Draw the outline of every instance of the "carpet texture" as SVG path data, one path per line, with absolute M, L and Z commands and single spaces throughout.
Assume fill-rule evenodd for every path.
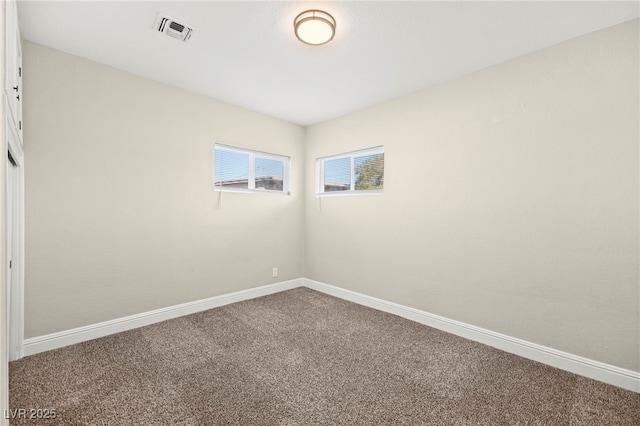
M 394 316 L 303 288 L 229 305 L 10 362 L 10 409 L 56 409 L 56 419 L 45 420 L 12 419 L 10 424 L 71 425 L 467 425 L 640 425 L 640 394 L 597 382 Z

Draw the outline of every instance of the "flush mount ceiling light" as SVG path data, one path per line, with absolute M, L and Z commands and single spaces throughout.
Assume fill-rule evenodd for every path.
M 336 25 L 335 19 L 329 14 L 320 10 L 308 10 L 301 13 L 295 18 L 294 22 L 295 36 L 302 42 L 311 45 L 321 45 L 329 42 L 334 38 Z

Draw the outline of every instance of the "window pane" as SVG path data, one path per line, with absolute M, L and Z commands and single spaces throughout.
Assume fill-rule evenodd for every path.
M 324 161 L 324 192 L 341 191 L 350 190 L 351 174 L 351 157 L 345 157 L 343 158 L 333 159 Z
M 249 168 L 249 154 L 215 148 L 215 175 L 214 177 L 215 185 L 224 188 L 248 188 Z
M 255 157 L 255 189 L 262 188 L 268 190 L 283 191 L 284 166 L 283 161 L 263 158 Z
M 355 190 L 379 190 L 383 189 L 384 177 L 384 153 L 379 153 L 354 158 L 355 180 Z

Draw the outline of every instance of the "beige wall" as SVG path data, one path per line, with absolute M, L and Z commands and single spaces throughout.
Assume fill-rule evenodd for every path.
M 637 19 L 378 106 L 306 129 L 163 85 L 31 43 L 25 43 L 26 271 L 25 306 L 25 338 L 33 337 L 189 301 L 303 276 L 413 307 L 624 368 L 640 371 L 639 216 L 639 144 L 638 23 Z M 214 141 L 292 156 L 293 196 L 224 193 L 221 210 L 212 187 L 212 154 Z M 384 144 L 386 152 L 385 193 L 378 196 L 314 197 L 315 157 Z M 280 267 L 280 278 L 270 278 L 272 266 Z
M 534 53 L 483 71 L 344 117 L 310 127 L 307 131 L 306 194 L 306 277 L 448 317 L 536 343 L 640 372 L 639 219 L 639 113 L 638 19 Z M 382 196 L 325 197 L 320 200 L 313 195 L 316 157 L 376 146 L 385 145 L 385 190 Z
M 24 43 L 24 104 L 26 177 L 26 237 L 25 338 L 29 338 L 159 308 L 303 276 L 303 196 L 303 128 L 282 121 L 170 87 L 32 43 Z M 213 186 L 213 143 L 218 142 L 292 156 L 293 195 L 224 193 L 220 210 Z M 271 278 L 272 267 L 279 267 L 279 278 Z

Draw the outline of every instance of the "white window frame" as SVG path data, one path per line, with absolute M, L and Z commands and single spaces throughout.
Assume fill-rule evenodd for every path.
M 316 160 L 316 196 L 333 196 L 356 195 L 369 195 L 382 194 L 385 189 L 375 190 L 355 190 L 355 158 L 369 155 L 384 154 L 384 146 L 378 146 L 376 147 L 353 151 L 324 157 L 318 157 Z M 326 161 L 334 160 L 343 158 L 350 158 L 350 188 L 354 188 L 353 189 L 342 191 L 324 191 L 324 165 Z
M 215 191 L 230 192 L 259 193 L 265 193 L 285 195 L 290 195 L 290 157 L 282 155 L 270 153 L 223 144 L 215 143 L 214 147 L 213 172 L 213 181 Z M 215 173 L 216 151 L 217 149 L 249 155 L 248 188 L 226 188 L 216 184 L 215 179 Z M 283 191 L 255 188 L 255 162 L 256 158 L 267 159 L 283 162 Z

